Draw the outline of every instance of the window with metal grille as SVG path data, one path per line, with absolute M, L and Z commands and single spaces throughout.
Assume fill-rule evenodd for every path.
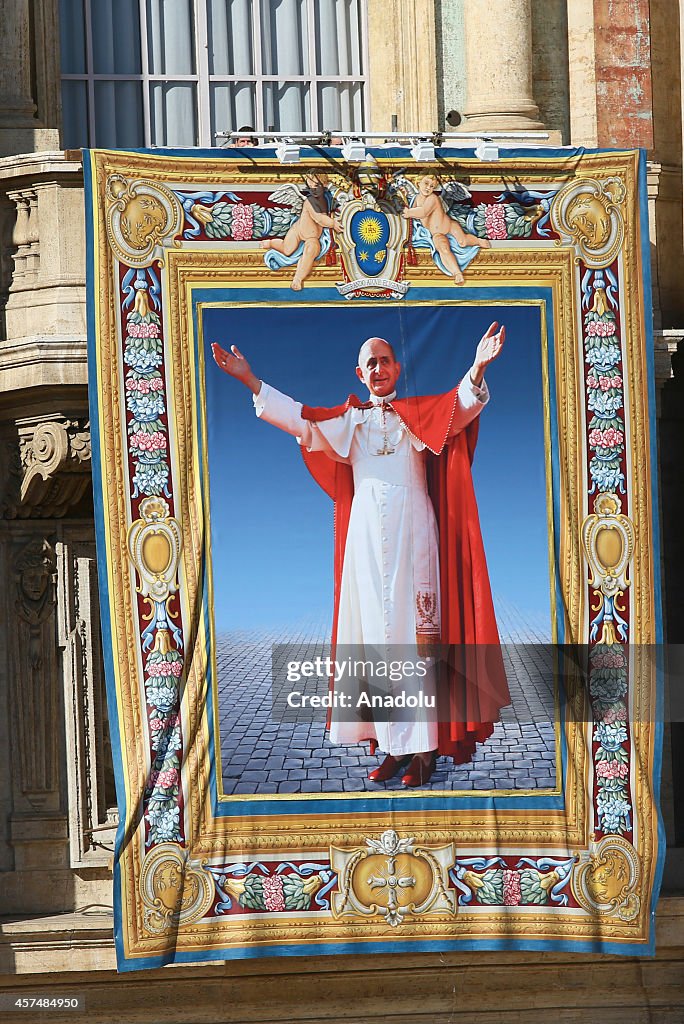
M 365 0 L 60 0 L 63 130 L 63 147 L 212 146 L 217 131 L 237 130 L 246 124 L 263 131 L 363 130 L 365 116 L 367 60 Z

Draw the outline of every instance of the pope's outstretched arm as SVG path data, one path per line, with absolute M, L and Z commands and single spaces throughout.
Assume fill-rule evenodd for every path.
M 487 366 L 500 354 L 505 338 L 505 327 L 493 322 L 478 344 L 474 360 L 469 373 L 465 375 L 460 385 L 449 436 L 453 436 L 458 433 L 477 417 L 489 400 L 489 392 L 484 377 Z
M 215 362 L 226 373 L 242 383 L 253 393 L 256 412 L 261 419 L 296 437 L 306 447 L 312 447 L 312 431 L 311 424 L 301 416 L 302 405 L 291 398 L 279 392 L 258 378 L 253 372 L 248 362 L 234 344 L 229 352 L 214 342 L 211 347 Z

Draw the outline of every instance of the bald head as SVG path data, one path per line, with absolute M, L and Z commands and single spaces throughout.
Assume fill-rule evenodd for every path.
M 383 339 L 374 337 L 366 340 L 361 347 L 359 354 L 356 372 L 359 378 L 367 387 L 371 394 L 381 397 L 386 397 L 394 392 L 402 368 L 396 358 L 393 346 Z
M 384 339 L 377 337 L 372 337 L 365 340 L 360 349 L 358 357 L 358 366 L 362 366 L 367 353 L 370 353 L 375 347 L 374 343 L 380 343 L 380 345 L 385 346 L 391 355 L 392 359 L 396 362 L 396 355 L 393 346 Z

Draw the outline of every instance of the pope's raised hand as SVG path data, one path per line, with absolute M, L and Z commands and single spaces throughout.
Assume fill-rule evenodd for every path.
M 499 355 L 503 346 L 505 339 L 505 328 L 502 324 L 500 328 L 498 322 L 493 322 L 478 344 L 474 362 L 474 366 L 484 369 Z
M 231 345 L 230 353 L 216 343 L 212 343 L 211 348 L 214 359 L 219 368 L 245 385 L 255 394 L 259 393 L 261 386 L 261 381 L 254 375 L 248 362 L 235 345 Z
M 211 348 L 216 363 L 223 371 L 236 378 L 243 381 L 248 377 L 251 371 L 250 365 L 234 344 L 229 353 L 216 343 L 212 343 Z

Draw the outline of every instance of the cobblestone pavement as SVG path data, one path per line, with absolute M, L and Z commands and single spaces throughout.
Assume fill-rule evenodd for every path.
M 332 746 L 327 739 L 324 718 L 312 721 L 310 711 L 296 713 L 289 721 L 272 714 L 271 664 L 273 644 L 293 645 L 288 657 L 311 657 L 312 652 L 326 656 L 325 627 L 319 623 L 307 623 L 295 629 L 223 634 L 218 639 L 217 658 L 223 789 L 225 794 L 338 793 L 403 789 L 400 776 L 383 784 L 369 782 L 367 773 L 379 764 L 382 757 L 369 755 L 367 745 Z M 548 627 L 498 598 L 495 602 L 512 704 L 503 709 L 493 735 L 478 748 L 470 764 L 455 766 L 449 758 L 440 758 L 427 790 L 506 790 L 555 788 L 554 698 L 544 674 L 544 647 L 537 654 L 531 646 L 549 643 Z

